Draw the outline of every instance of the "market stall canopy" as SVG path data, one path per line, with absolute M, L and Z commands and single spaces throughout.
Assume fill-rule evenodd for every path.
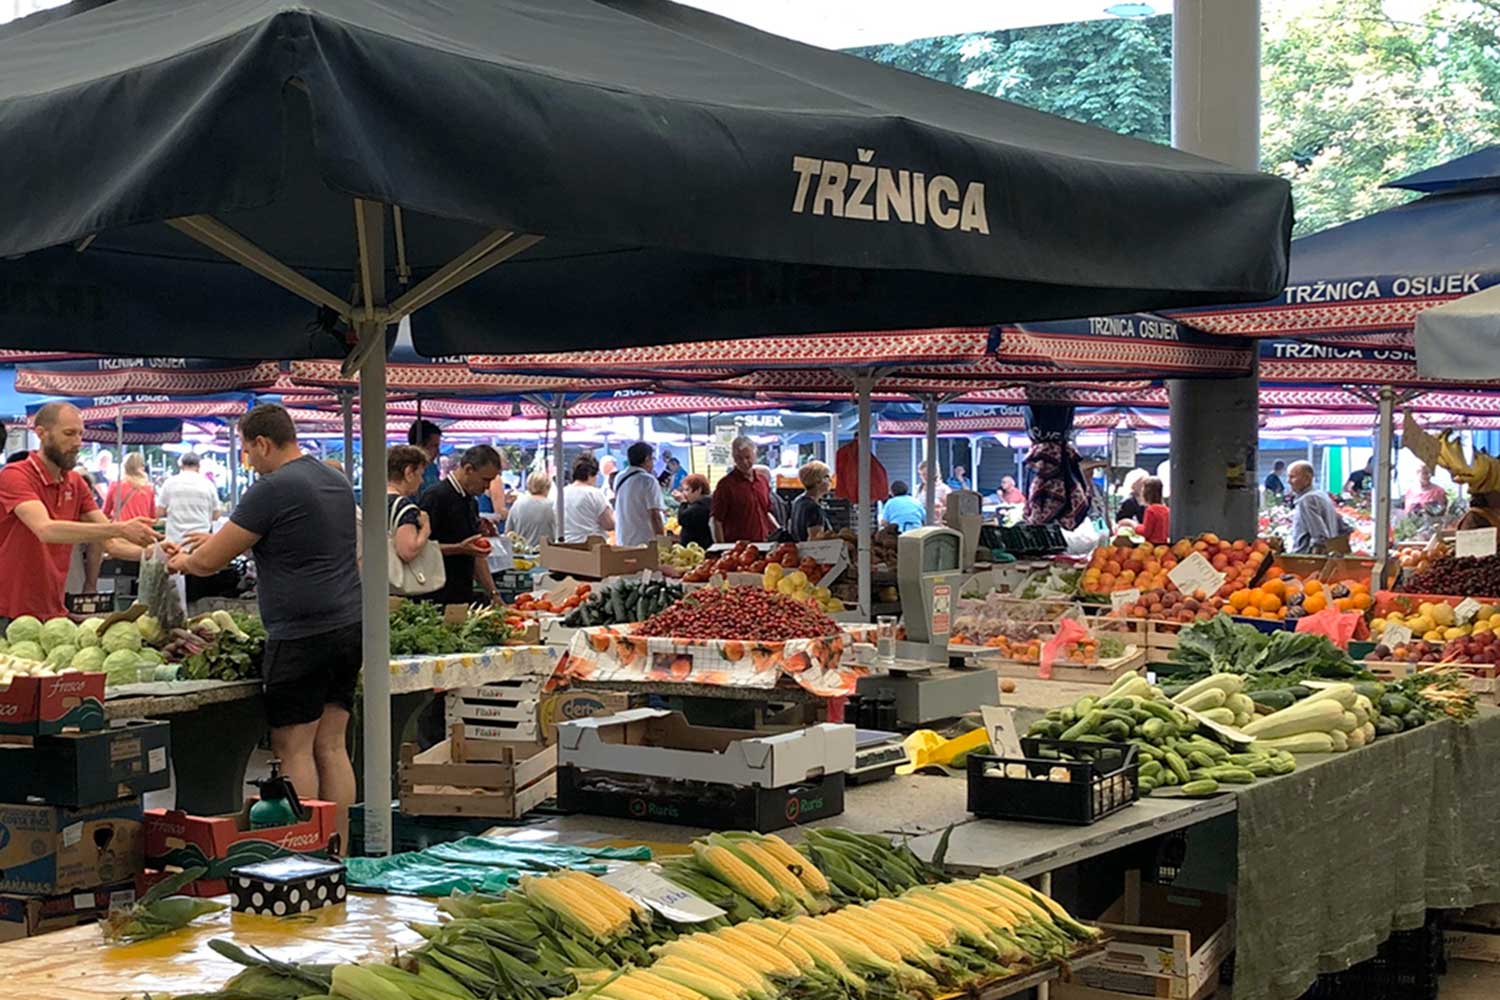
M 1470 383 L 1478 378 L 1500 379 L 1500 294 L 1500 284 L 1420 313 L 1416 319 L 1415 340 L 1416 366 L 1425 377 Z
M 1285 289 L 1275 298 L 1247 304 L 1175 310 L 1174 316 L 1205 332 L 1247 337 L 1344 339 L 1355 345 L 1383 344 L 1411 348 L 1413 329 L 1419 313 L 1500 283 L 1500 146 L 1494 146 L 1383 186 L 1425 192 L 1424 198 L 1295 240 L 1292 244 L 1289 278 Z
M 123 397 L 96 399 L 92 397 L 56 398 L 33 398 L 25 407 L 28 425 L 33 421 L 37 411 L 51 402 L 67 402 L 79 408 L 84 422 L 83 439 L 88 442 L 106 444 L 146 445 L 175 443 L 182 440 L 184 422 L 181 414 L 171 414 L 169 401 L 158 399 L 136 403 L 119 403 Z M 193 415 L 203 417 L 224 415 L 230 416 L 245 412 L 246 403 L 242 400 L 237 403 L 198 404 Z
M 19 391 L 72 397 L 143 393 L 176 396 L 215 394 L 245 390 L 271 390 L 277 385 L 282 373 L 279 362 L 176 357 L 155 357 L 91 356 L 29 361 L 16 366 L 16 386 Z
M 383 319 L 412 313 L 414 342 L 424 355 L 553 350 L 807 332 L 1058 318 L 1260 298 L 1282 289 L 1292 211 L 1288 184 L 774 35 L 664 0 L 452 0 L 443 4 L 349 0 L 119 0 L 67 17 L 16 21 L 0 41 L 0 321 L 13 348 L 194 355 L 210 330 L 215 352 L 234 357 L 341 357 L 354 337 L 343 325 L 365 311 L 347 298 L 357 281 L 354 207 L 399 206 L 382 236 L 394 294 Z
M 664 379 L 721 379 L 724 368 L 743 373 L 798 370 L 846 371 L 879 366 L 898 376 L 998 381 L 1036 379 L 1051 381 L 1061 375 L 1223 377 L 1249 373 L 1253 355 L 1250 346 L 1201 333 L 1175 321 L 1145 313 L 1029 324 L 832 333 L 789 337 L 765 337 L 568 352 L 472 356 L 469 363 L 478 371 L 515 373 L 620 375 L 630 373 Z

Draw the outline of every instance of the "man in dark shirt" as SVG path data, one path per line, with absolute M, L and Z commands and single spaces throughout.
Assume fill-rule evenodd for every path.
M 1280 500 L 1286 492 L 1286 487 L 1284 477 L 1287 464 L 1282 460 L 1278 460 L 1274 463 L 1272 471 L 1264 478 L 1263 487 L 1268 499 Z
M 442 430 L 430 420 L 418 419 L 411 424 L 408 430 L 408 443 L 423 450 L 429 459 L 423 473 L 423 485 L 425 489 L 437 484 L 440 478 L 438 458 L 441 448 Z
M 476 445 L 463 453 L 455 470 L 423 492 L 419 506 L 430 515 L 431 539 L 438 541 L 444 557 L 446 585 L 423 599 L 446 604 L 468 604 L 472 602 L 474 583 L 478 584 L 492 604 L 498 599 L 495 584 L 488 566 L 489 544 L 482 534 L 477 497 L 485 493 L 502 468 L 501 456 L 492 446 Z
M 261 663 L 272 748 L 301 798 L 323 799 L 347 808 L 356 798 L 355 780 L 345 743 L 362 657 L 361 590 L 356 555 L 355 503 L 349 482 L 342 474 L 301 451 L 290 414 L 280 406 L 265 403 L 250 410 L 238 424 L 245 456 L 258 475 L 220 531 L 187 535 L 188 549 L 171 559 L 171 569 L 197 576 L 212 576 L 248 548 L 256 564 L 258 607 L 268 636 Z

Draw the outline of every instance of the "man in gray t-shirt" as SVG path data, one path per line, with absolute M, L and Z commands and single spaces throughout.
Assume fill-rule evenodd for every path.
M 349 483 L 340 473 L 300 451 L 290 414 L 280 406 L 265 404 L 253 408 L 239 423 L 246 458 L 259 475 L 219 532 L 188 536 L 189 549 L 172 559 L 171 569 L 194 575 L 212 575 L 248 549 L 255 560 L 260 614 L 269 635 L 261 662 L 272 748 L 301 797 L 335 802 L 347 808 L 355 799 L 354 775 L 345 746 L 361 661 L 361 593 L 356 554 L 355 504 Z

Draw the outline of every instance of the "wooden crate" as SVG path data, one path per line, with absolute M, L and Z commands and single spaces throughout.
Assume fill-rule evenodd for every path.
M 398 774 L 401 812 L 417 816 L 472 816 L 515 820 L 555 794 L 557 789 L 557 747 L 530 743 L 513 743 L 465 738 L 462 725 L 452 727 L 450 739 L 420 753 L 413 744 L 403 744 Z
M 1052 669 L 1051 680 L 1063 682 L 1111 685 L 1124 673 L 1144 666 L 1146 662 L 1146 650 L 1131 645 L 1123 656 L 1101 661 L 1097 664 L 1089 665 L 1055 662 Z M 1002 677 L 1039 679 L 1039 665 L 1014 660 L 985 658 L 981 657 L 976 660 L 977 666 L 996 667 Z

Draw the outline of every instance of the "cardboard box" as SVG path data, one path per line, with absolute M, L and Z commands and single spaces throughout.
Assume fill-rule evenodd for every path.
M 1231 902 L 1227 896 L 1141 883 L 1138 871 L 1127 873 L 1126 892 L 1095 923 L 1110 936 L 1102 962 L 1079 971 L 1077 977 L 1081 985 L 1118 994 L 1177 1000 L 1192 1000 L 1212 993 L 1218 982 L 1218 968 L 1235 946 Z
M 15 677 L 7 687 L 0 688 L 0 734 L 37 735 L 57 733 L 69 729 L 86 731 L 102 729 L 105 724 L 103 704 L 105 681 L 104 673 L 75 673 L 49 677 Z
M 555 692 L 542 697 L 538 707 L 539 736 L 547 744 L 557 743 L 557 722 L 610 715 L 631 708 L 632 697 L 624 692 L 597 691 L 580 688 L 574 688 Z
M 103 804 L 78 808 L 39 804 L 0 804 L 0 892 L 33 895 L 53 895 L 131 880 L 143 869 L 142 805 L 139 796 Z
M 302 802 L 307 819 L 287 826 L 251 830 L 248 818 L 253 799 L 237 813 L 225 816 L 198 817 L 179 810 L 147 810 L 145 814 L 145 863 L 154 869 L 206 867 L 206 875 L 193 886 L 190 893 L 204 897 L 227 893 L 226 878 L 233 869 L 278 857 L 296 854 L 327 856 L 331 848 L 341 851 L 342 845 L 330 845 L 337 832 L 337 807 L 334 803 L 306 800 Z
M 787 786 L 826 774 L 846 772 L 854 767 L 855 730 L 854 726 L 825 723 L 774 735 L 749 735 L 743 730 L 691 726 L 682 713 L 655 709 L 634 709 L 607 716 L 558 722 L 559 764 L 628 774 L 770 788 Z
M 557 748 L 536 743 L 505 742 L 464 738 L 462 726 L 453 726 L 451 738 L 419 753 L 413 744 L 403 744 L 398 774 L 401 811 L 413 815 L 480 816 L 502 819 L 517 819 L 556 794 Z
M 169 749 L 170 727 L 167 722 L 140 720 L 117 720 L 102 730 L 41 735 L 15 743 L 0 743 L 0 801 L 17 802 L 33 799 L 56 805 L 83 806 L 99 804 L 169 787 L 171 778 Z
M 659 550 L 655 543 L 634 547 L 610 546 L 602 536 L 592 536 L 583 543 L 556 543 L 543 539 L 540 548 L 539 563 L 551 572 L 595 579 L 657 569 L 659 565 Z
M 105 917 L 112 908 L 131 906 L 137 897 L 132 880 L 96 889 L 50 896 L 0 895 L 0 942 L 16 940 L 94 922 Z

